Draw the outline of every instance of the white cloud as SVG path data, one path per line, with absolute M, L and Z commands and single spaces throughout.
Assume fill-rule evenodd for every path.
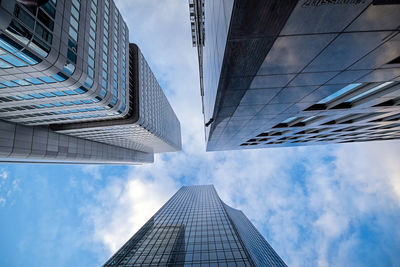
M 82 171 L 87 174 L 92 176 L 93 178 L 98 180 L 101 179 L 101 170 L 102 166 L 100 165 L 85 165 L 82 167 Z
M 177 189 L 176 183 L 169 176 L 153 176 L 157 174 L 150 172 L 144 169 L 133 169 L 124 178 L 106 177 L 113 181 L 96 195 L 96 204 L 85 207 L 81 211 L 89 216 L 89 223 L 94 227 L 94 239 L 106 246 L 108 254 L 115 251 L 120 247 L 167 201 Z

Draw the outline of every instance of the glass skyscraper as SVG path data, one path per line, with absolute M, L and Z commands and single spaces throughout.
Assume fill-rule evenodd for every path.
M 306 0 L 290 1 L 282 0 L 260 1 L 210 0 L 189 0 L 190 15 L 193 44 L 198 49 L 201 94 L 202 98 L 207 147 L 208 151 L 336 143 L 344 143 L 396 139 L 400 138 L 400 67 L 399 22 L 400 6 L 399 1 L 387 0 L 362 0 L 335 1 Z
M 81 162 L 130 163 L 152 162 L 154 153 L 181 150 L 180 125 L 176 116 L 137 45 L 129 44 L 129 31 L 113 0 L 50 0 L 39 7 L 26 6 L 13 0 L 0 0 L 0 122 L 4 131 L 0 132 L 0 158 L 28 161 L 32 160 Z M 33 147 L 33 142 L 20 142 L 20 139 L 36 141 L 35 129 L 43 133 L 47 131 L 48 142 L 42 133 L 41 145 Z M 106 144 L 123 156 L 107 158 Z M 77 142 L 86 142 L 84 154 L 76 153 Z M 56 157 L 43 143 L 54 143 L 56 150 Z M 68 140 L 61 144 L 60 139 Z M 125 149 L 132 151 L 124 154 Z
M 212 185 L 202 186 L 184 186 L 131 238 L 106 262 L 104 266 L 204 266 L 212 267 L 231 266 L 258 266 L 262 267 L 271 266 L 287 266 L 283 261 L 241 211 L 234 209 L 223 203 Z

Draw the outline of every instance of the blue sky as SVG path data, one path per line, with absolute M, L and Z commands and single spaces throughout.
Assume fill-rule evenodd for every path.
M 130 31 L 130 40 L 138 44 L 167 95 L 182 124 L 183 152 L 156 155 L 154 164 L 139 166 L 128 166 L 17 164 L 0 164 L 0 266 L 99 266 L 113 254 L 183 184 L 214 184 L 223 201 L 236 208 L 242 209 L 283 259 L 290 266 L 400 266 L 400 234 L 400 141 L 269 149 L 245 151 L 205 152 L 196 51 L 191 45 L 190 27 L 187 1 L 116 0 Z

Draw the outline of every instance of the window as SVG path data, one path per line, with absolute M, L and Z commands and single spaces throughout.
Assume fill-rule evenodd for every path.
M 39 77 L 37 78 L 45 82 L 46 83 L 53 83 L 57 82 L 53 79 L 49 77 L 44 77 L 46 76 L 43 77 Z
M 5 85 L 5 86 L 12 87 L 17 87 L 18 85 L 17 84 L 10 81 L 4 81 L 0 82 L 1 83 Z
M 36 28 L 35 30 L 37 34 L 41 37 L 47 42 L 51 44 L 52 42 L 52 34 L 42 26 L 40 24 L 36 24 Z
M 74 41 L 77 41 L 78 36 L 76 31 L 71 27 L 69 27 L 69 34 Z
M 12 20 L 9 26 L 6 30 L 7 32 L 22 43 L 26 45 L 30 40 L 32 37 L 31 31 L 28 30 L 23 26 L 19 23 L 14 20 Z
M 318 102 L 316 103 L 319 104 L 325 104 L 343 95 L 353 89 L 362 84 L 358 83 L 353 83 L 355 84 L 350 84 L 341 89 L 334 93 L 326 97 Z
M 68 49 L 67 53 L 67 57 L 71 62 L 76 63 L 77 57 L 75 53 Z
M 0 60 L 0 69 L 12 68 L 11 67 L 13 66 L 7 63 L 2 60 Z
M 33 78 L 27 78 L 24 80 L 26 80 L 35 85 L 43 84 L 43 82 L 37 79 Z
M 24 10 L 18 5 L 15 5 L 14 13 L 15 17 L 16 17 L 25 24 L 25 25 L 33 30 L 35 22 L 35 19 L 28 13 Z
M 62 92 L 51 92 L 55 95 L 60 96 L 66 96 L 66 94 Z
M 52 31 L 53 31 L 54 27 L 54 23 L 52 19 L 45 13 L 40 9 L 39 8 L 37 17 L 39 21 L 49 29 Z
M 70 23 L 77 32 L 79 28 L 79 26 L 77 20 L 72 16 L 70 18 Z
M 56 96 L 52 94 L 47 92 L 42 93 L 40 94 L 43 95 L 47 97 L 54 97 Z
M 12 81 L 18 84 L 23 86 L 30 85 L 30 83 L 25 80 L 14 80 Z
M 77 93 L 71 90 L 67 90 L 63 91 L 63 92 L 69 95 L 77 95 Z
M 392 84 L 394 82 L 386 82 L 382 84 L 381 84 L 370 89 L 345 101 L 346 102 L 352 102 L 358 100 L 367 95 L 377 91 L 382 88 L 387 86 L 388 85 Z
M 27 66 L 27 64 L 20 60 L 19 60 L 13 56 L 12 56 L 8 54 L 4 55 L 1 55 L 0 58 L 12 65 L 16 67 L 20 67 Z
M 40 55 L 44 57 L 48 57 L 47 56 L 50 51 L 50 47 L 42 41 L 36 37 L 35 36 L 29 44 L 29 47 L 39 54 Z
M 69 78 L 67 77 L 69 76 L 67 76 L 61 72 L 58 73 L 52 76 L 51 77 L 60 82 L 64 81 Z
M 26 49 L 25 49 L 20 52 L 18 52 L 14 55 L 31 65 L 35 65 L 41 62 L 42 60 L 38 57 Z
M 7 51 L 11 53 L 14 53 L 22 49 L 22 46 L 21 46 L 3 34 L 0 34 L 0 47 Z

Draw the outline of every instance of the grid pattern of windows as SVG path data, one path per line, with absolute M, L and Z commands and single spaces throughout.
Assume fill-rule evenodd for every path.
M 243 242 L 237 233 L 237 229 L 228 214 L 223 203 L 218 196 L 213 186 L 192 186 L 182 187 L 149 221 L 103 266 L 211 266 L 287 266 L 281 261 L 277 261 L 273 264 L 258 265 L 251 259 Z M 266 253 L 275 254 L 270 256 L 279 258 L 271 247 Z M 259 232 L 257 238 L 263 239 Z
M 32 125 L 65 122 L 72 120 L 80 121 L 120 116 L 127 108 L 127 89 L 126 69 L 128 60 L 126 51 L 128 31 L 125 24 L 113 2 L 109 0 L 100 0 L 104 8 L 98 6 L 99 0 L 93 0 L 82 4 L 80 0 L 74 0 L 67 3 L 71 13 L 67 20 L 68 26 L 65 37 L 63 41 L 67 46 L 65 55 L 66 61 L 58 73 L 46 76 L 25 75 L 22 79 L 0 80 L 0 99 L 0 103 L 4 103 L 0 112 L 0 117 L 16 122 Z M 9 36 L 0 33 L 0 68 L 23 67 L 40 63 L 49 53 L 53 38 L 53 30 L 58 27 L 54 22 L 56 15 L 56 0 L 54 0 L 39 8 L 29 8 L 17 3 L 13 12 L 15 17 L 9 27 L 5 31 Z M 101 77 L 98 77 L 100 89 L 96 95 L 87 96 L 87 93 L 94 84 L 96 64 L 96 36 L 99 25 L 98 20 L 103 17 L 98 14 L 101 10 L 104 15 L 104 25 L 101 45 L 103 57 Z M 75 74 L 79 58 L 78 50 L 83 48 L 87 49 L 87 56 L 85 60 L 83 75 L 87 77 L 82 84 L 77 84 L 73 81 L 68 81 L 72 76 L 80 77 Z M 114 79 L 111 83 L 114 87 L 112 97 L 105 100 L 108 87 L 108 71 L 112 71 Z M 36 48 L 40 46 L 31 47 L 38 40 L 44 41 L 45 52 Z M 109 46 L 108 37 L 109 21 L 112 17 L 112 41 Z M 113 70 L 108 70 L 108 56 L 109 52 L 113 57 L 114 63 Z M 111 110 L 120 97 L 122 104 L 118 110 Z M 22 46 L 19 42 L 36 52 L 38 56 Z M 80 37 L 82 30 L 86 32 L 87 39 Z M 88 108 L 77 107 L 83 104 L 92 104 Z M 89 24 L 85 26 L 80 23 L 86 19 Z M 26 109 L 32 110 L 31 114 L 24 114 Z M 64 1 L 58 0 L 60 6 L 64 6 Z M 83 113 L 67 116 L 71 113 Z M 110 110 L 105 112 L 99 112 L 99 110 Z M 87 14 L 87 19 L 85 15 L 82 19 L 82 14 Z M 121 88 L 117 88 L 120 81 Z M 67 108 L 74 105 L 74 109 Z M 60 84 L 65 82 L 65 87 Z M 47 109 L 43 114 L 42 109 Z M 42 116 L 48 116 L 44 120 Z
M 388 95 L 397 95 L 400 87 L 400 82 L 389 81 L 381 83 L 367 83 L 363 84 L 359 83 L 350 84 L 333 92 L 327 96 L 321 99 L 314 104 L 310 103 L 304 111 L 297 114 L 297 116 L 287 118 L 273 126 L 270 130 L 259 133 L 239 146 L 248 146 L 256 148 L 265 145 L 312 144 L 324 142 L 331 142 L 346 143 L 360 141 L 389 140 L 400 138 L 400 119 L 397 109 L 390 108 L 399 104 L 388 105 L 384 103 L 395 103 L 395 99 L 388 101 Z M 342 113 L 337 111 L 344 110 L 349 110 L 355 107 L 354 111 Z M 377 95 L 383 97 L 379 102 L 375 100 Z M 310 110 L 314 115 L 309 115 Z M 370 102 L 372 100 L 372 107 Z
M 160 152 L 175 151 L 181 147 L 180 134 L 180 124 L 174 112 L 140 50 L 134 45 L 130 45 L 130 72 L 129 76 L 131 91 L 130 97 L 131 107 L 131 117 L 137 115 L 135 109 L 137 109 L 136 102 L 134 98 L 138 98 L 139 110 L 138 119 L 133 120 L 130 116 L 119 120 L 110 120 L 109 125 L 94 122 L 86 125 L 85 129 L 78 124 L 74 124 L 66 127 L 57 128 L 57 131 L 82 138 L 115 145 L 146 152 Z

